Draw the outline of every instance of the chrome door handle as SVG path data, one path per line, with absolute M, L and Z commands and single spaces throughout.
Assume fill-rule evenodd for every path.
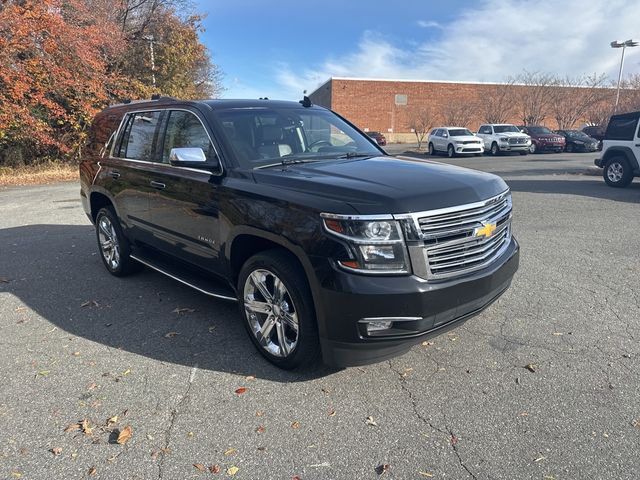
M 167 187 L 166 186 L 164 183 L 153 181 L 151 181 L 150 184 L 153 188 L 159 189 L 163 189 Z
M 115 171 L 112 171 L 108 174 L 114 179 L 119 179 L 121 175 L 119 172 Z

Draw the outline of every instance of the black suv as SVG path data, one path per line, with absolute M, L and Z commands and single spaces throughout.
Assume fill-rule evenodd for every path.
M 80 170 L 82 203 L 89 218 L 95 224 L 99 249 L 106 269 L 118 277 L 145 265 L 215 298 L 239 302 L 241 315 L 253 343 L 268 360 L 285 369 L 323 359 L 328 365 L 343 366 L 373 363 L 407 351 L 411 345 L 457 324 L 488 306 L 507 289 L 518 266 L 518 245 L 511 231 L 512 201 L 507 185 L 498 176 L 432 162 L 389 157 L 374 141 L 338 115 L 309 101 L 229 100 L 184 101 L 164 98 L 113 106 L 96 115 Z

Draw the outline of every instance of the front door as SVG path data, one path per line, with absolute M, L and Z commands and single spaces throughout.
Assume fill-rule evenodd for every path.
M 219 231 L 219 187 L 222 176 L 207 169 L 219 163 L 211 138 L 203 123 L 195 112 L 184 110 L 170 110 L 164 123 L 164 131 L 159 141 L 160 147 L 160 162 L 155 165 L 150 177 L 152 189 L 150 196 L 150 211 L 154 246 L 176 257 L 211 271 L 219 271 L 220 236 Z M 207 160 L 202 169 L 181 168 L 170 165 L 169 154 L 172 148 L 188 148 L 202 148 Z

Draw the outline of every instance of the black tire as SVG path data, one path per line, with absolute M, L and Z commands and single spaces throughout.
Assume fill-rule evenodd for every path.
M 435 155 L 435 149 L 432 143 L 429 143 L 428 146 L 428 152 L 430 156 L 431 156 Z
M 248 259 L 241 269 L 238 280 L 238 298 L 243 322 L 251 340 L 260 353 L 273 364 L 283 369 L 305 368 L 317 365 L 321 357 L 316 318 L 313 301 L 305 272 L 292 255 L 283 250 L 275 249 L 262 252 Z M 258 302 L 262 305 L 270 305 L 269 313 L 250 311 L 244 300 Z M 271 303 L 258 287 L 252 273 L 262 277 L 268 293 L 272 294 Z M 264 338 L 258 330 L 263 328 L 274 312 L 278 317 L 272 321 L 273 326 Z M 280 299 L 276 299 L 276 279 L 281 280 L 285 290 Z M 291 326 L 293 322 L 287 322 L 281 315 L 286 315 L 297 320 L 297 333 Z M 295 345 L 291 348 L 288 342 L 296 332 Z M 266 275 L 271 273 L 273 282 Z M 277 354 L 272 353 L 277 345 Z M 282 328 L 282 337 L 278 328 Z M 281 347 L 281 343 L 285 344 L 286 348 Z M 279 338 L 284 338 L 282 343 Z
M 450 158 L 452 158 L 456 156 L 456 153 L 454 148 L 452 144 L 449 144 L 447 148 L 447 156 Z
M 529 152 L 527 151 L 521 151 L 519 152 L 521 156 L 525 156 L 529 154 Z
M 574 151 L 574 145 L 571 143 L 567 143 L 565 149 L 567 153 L 573 153 Z
M 497 156 L 499 153 L 500 151 L 497 142 L 493 142 L 491 146 L 490 152 L 492 156 Z
M 141 265 L 137 262 L 130 258 L 131 250 L 131 244 L 124 234 L 119 220 L 117 215 L 112 207 L 104 207 L 97 213 L 95 221 L 96 234 L 100 255 L 104 265 L 111 274 L 115 276 L 121 277 L 129 275 L 141 269 Z M 104 242 L 110 242 L 111 247 L 106 247 Z
M 633 173 L 628 161 L 623 157 L 614 157 L 608 160 L 603 170 L 603 177 L 608 186 L 619 188 L 623 188 L 628 186 L 633 180 Z

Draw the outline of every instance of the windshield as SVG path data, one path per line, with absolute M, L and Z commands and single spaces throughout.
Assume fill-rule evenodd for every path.
M 527 127 L 528 131 L 533 134 L 536 135 L 552 134 L 551 130 L 546 127 Z
M 298 161 L 319 161 L 347 155 L 350 157 L 382 155 L 380 151 L 364 136 L 333 113 L 324 109 L 260 107 L 256 108 L 236 108 L 216 111 L 215 115 L 222 126 L 223 135 L 227 143 L 233 150 L 241 166 L 247 168 L 256 168 Z
M 495 125 L 494 128 L 494 132 L 496 133 L 500 133 L 513 132 L 520 133 L 520 131 L 516 126 L 512 125 Z
M 448 131 L 450 136 L 454 137 L 461 136 L 473 136 L 474 134 L 470 131 L 467 129 L 449 129 Z
M 574 137 L 579 137 L 588 138 L 588 135 L 585 133 L 581 131 L 577 130 L 566 130 L 566 133 L 571 136 Z

